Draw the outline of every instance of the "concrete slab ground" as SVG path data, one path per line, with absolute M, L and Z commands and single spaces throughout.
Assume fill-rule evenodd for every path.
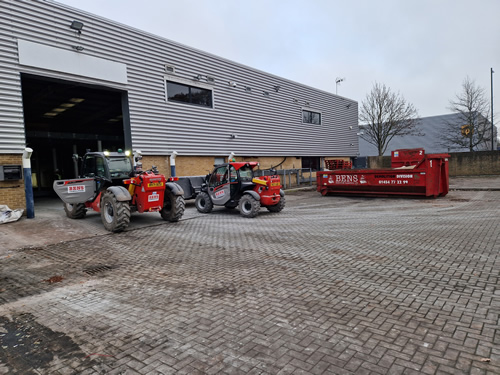
M 0 344 L 0 374 L 390 374 L 500 374 L 499 290 L 500 264 L 500 176 L 478 179 L 452 180 L 450 194 L 438 199 L 323 197 L 314 191 L 301 191 L 287 195 L 287 208 L 277 215 L 263 210 L 256 219 L 243 219 L 236 210 L 218 209 L 207 215 L 199 214 L 190 202 L 180 223 L 166 223 L 156 214 L 133 215 L 130 228 L 122 234 L 106 233 L 97 214 L 89 214 L 85 220 L 67 220 L 60 204 L 39 203 L 35 217 L 0 226 Z

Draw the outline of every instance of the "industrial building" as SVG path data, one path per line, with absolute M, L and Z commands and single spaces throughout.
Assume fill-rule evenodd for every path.
M 156 165 L 161 173 L 170 175 L 170 154 L 177 152 L 177 175 L 202 175 L 233 152 L 238 160 L 258 160 L 263 168 L 321 168 L 324 158 L 349 159 L 358 155 L 358 105 L 356 101 L 279 77 L 56 2 L 41 0 L 1 0 L 0 5 L 0 176 L 0 204 L 8 204 L 12 209 L 25 206 L 23 181 L 16 168 L 22 164 L 22 154 L 26 147 L 33 148 L 31 163 L 35 197 L 51 192 L 53 179 L 74 177 L 78 173 L 73 154 L 83 155 L 87 149 L 93 150 L 140 149 L 144 156 L 143 167 Z

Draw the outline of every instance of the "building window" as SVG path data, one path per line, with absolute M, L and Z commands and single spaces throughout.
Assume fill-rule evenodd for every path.
M 167 81 L 167 95 L 168 101 L 172 101 L 196 105 L 208 107 L 212 107 L 212 91 L 207 89 L 197 87 L 171 81 Z
M 314 171 L 319 171 L 320 169 L 320 157 L 302 157 L 302 168 L 310 168 Z
M 225 162 L 225 158 L 223 157 L 215 157 L 214 161 L 214 165 L 216 166 L 222 164 L 226 163 Z
M 319 125 L 321 124 L 321 113 L 309 111 L 308 110 L 304 110 L 302 111 L 303 123 L 307 123 Z

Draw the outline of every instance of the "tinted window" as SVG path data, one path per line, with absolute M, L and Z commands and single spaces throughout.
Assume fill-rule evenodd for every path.
M 85 177 L 95 177 L 93 176 L 105 177 L 105 163 L 102 157 L 96 156 L 91 155 L 86 157 L 84 163 L 82 171 L 82 176 Z
M 180 102 L 209 107 L 212 107 L 212 91 L 210 90 L 178 83 L 175 82 L 167 81 L 167 86 L 168 100 L 171 101 Z
M 320 170 L 320 158 L 318 157 L 302 157 L 302 168 L 310 168 L 314 171 L 316 171 Z
M 191 103 L 194 104 L 206 106 L 211 107 L 212 105 L 211 100 L 212 98 L 211 91 L 204 89 L 197 88 L 193 87 L 190 88 L 191 98 Z
M 227 166 L 224 166 L 217 168 L 213 174 L 212 174 L 209 182 L 209 186 L 211 187 L 215 187 L 224 184 L 228 183 L 228 170 Z
M 236 169 L 232 166 L 230 166 L 230 182 L 236 182 L 238 178 Z
M 308 111 L 304 110 L 303 113 L 303 123 L 307 123 L 316 124 L 318 125 L 321 124 L 321 114 L 316 112 Z
M 131 159 L 126 157 L 121 158 L 108 158 L 108 164 L 110 172 L 112 178 L 127 178 L 132 170 L 133 169 Z
M 240 178 L 242 182 L 248 182 L 252 181 L 253 177 L 253 173 L 252 169 L 249 166 L 245 166 L 239 169 Z
M 187 102 L 189 103 L 189 87 L 184 85 L 179 84 L 170 82 L 169 81 L 167 86 L 168 96 L 168 100 L 174 101 Z

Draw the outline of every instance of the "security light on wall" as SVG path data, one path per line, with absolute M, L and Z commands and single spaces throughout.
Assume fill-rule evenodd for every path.
M 165 70 L 168 74 L 169 73 L 175 74 L 175 66 L 171 65 L 165 64 Z
M 279 85 L 275 85 L 274 88 L 275 91 L 278 92 L 279 92 L 279 91 L 281 87 Z
M 234 88 L 237 87 L 237 83 L 233 81 L 230 81 L 228 82 L 229 86 L 230 86 Z
M 82 30 L 84 26 L 83 22 L 75 20 L 73 20 L 70 26 L 71 29 L 75 30 L 80 33 L 81 33 Z
M 200 80 L 204 77 L 200 74 L 198 74 L 198 75 L 194 77 L 195 78 L 193 79 Z

